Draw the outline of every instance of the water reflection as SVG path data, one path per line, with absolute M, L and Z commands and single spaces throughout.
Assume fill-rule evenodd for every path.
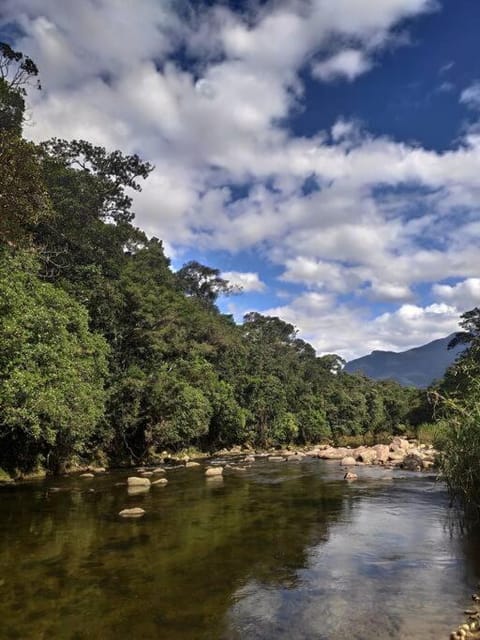
M 95 638 L 122 640 L 128 638 L 216 639 L 254 639 L 441 638 L 456 623 L 478 573 L 478 537 L 465 538 L 451 537 L 445 524 L 446 496 L 433 479 L 362 469 L 358 483 L 343 483 L 337 463 L 313 461 L 294 465 L 259 462 L 245 473 L 227 475 L 221 483 L 206 482 L 200 470 L 176 470 L 170 473 L 168 487 L 129 497 L 125 486 L 117 486 L 125 474 L 111 474 L 88 481 L 70 478 L 55 485 L 41 484 L 1 489 L 2 517 L 0 521 L 0 638 L 25 640 L 47 638 L 79 640 Z M 142 520 L 122 521 L 116 515 L 127 506 L 142 506 L 148 513 Z

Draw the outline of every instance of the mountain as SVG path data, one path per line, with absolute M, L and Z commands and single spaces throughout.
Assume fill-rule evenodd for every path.
M 351 361 L 346 364 L 344 370 L 349 373 L 360 372 L 373 379 L 393 379 L 405 386 L 412 386 L 420 388 L 428 387 L 433 381 L 441 378 L 446 370 L 454 361 L 461 352 L 465 349 L 465 345 L 460 345 L 448 351 L 448 345 L 455 333 L 442 339 L 435 340 L 427 344 L 401 352 L 396 352 L 375 350 L 369 355 Z

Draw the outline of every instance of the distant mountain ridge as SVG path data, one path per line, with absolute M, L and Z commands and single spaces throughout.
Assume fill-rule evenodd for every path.
M 455 333 L 442 339 L 438 339 L 424 345 L 401 352 L 396 352 L 375 350 L 369 355 L 351 361 L 346 364 L 344 370 L 350 373 L 360 372 L 369 377 L 377 380 L 392 379 L 405 386 L 412 386 L 420 388 L 428 387 L 433 381 L 441 378 L 447 369 L 464 349 L 466 345 L 460 345 L 448 351 L 448 345 Z

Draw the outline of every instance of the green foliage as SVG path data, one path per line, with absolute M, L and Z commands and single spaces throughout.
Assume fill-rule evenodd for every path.
M 0 409 L 1 466 L 8 469 L 14 464 L 27 469 L 33 466 L 38 456 L 42 456 L 49 467 L 55 468 L 74 454 L 81 452 L 102 415 L 104 398 L 103 381 L 106 371 L 107 346 L 103 338 L 89 332 L 87 314 L 83 308 L 64 292 L 38 280 L 35 272 L 36 264 L 29 256 L 12 257 L 4 251 L 0 257 Z
M 31 143 L 27 142 L 10 131 L 0 129 L 0 244 L 7 244 L 13 246 L 28 245 L 36 224 L 43 220 L 47 220 L 51 215 L 51 206 L 49 197 L 42 178 L 38 149 Z
M 475 511 L 477 516 L 480 512 L 480 335 L 480 309 L 476 308 L 463 315 L 461 324 L 463 332 L 458 333 L 452 344 L 463 342 L 470 345 L 459 357 L 446 373 L 444 378 L 437 387 L 431 390 L 430 397 L 437 420 L 440 437 L 437 437 L 438 445 L 442 449 L 441 464 L 442 473 L 454 497 L 458 498 L 467 511 Z

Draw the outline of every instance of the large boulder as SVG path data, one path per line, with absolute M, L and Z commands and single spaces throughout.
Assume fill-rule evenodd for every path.
M 382 463 L 386 463 L 388 461 L 389 455 L 389 446 L 384 444 L 378 444 L 373 447 L 376 453 L 376 457 L 378 461 Z
M 390 446 L 390 450 L 393 451 L 402 450 L 406 451 L 410 448 L 410 444 L 407 439 L 397 436 L 398 437 L 394 437 Z
M 130 487 L 139 486 L 148 487 L 152 484 L 151 483 L 150 479 L 147 477 L 129 477 L 127 480 L 127 485 Z
M 347 456 L 342 459 L 340 464 L 343 466 L 354 466 L 356 463 L 355 458 L 352 456 Z
M 377 453 L 375 449 L 371 448 L 367 448 L 360 454 L 359 459 L 366 464 L 372 464 L 377 458 Z
M 421 457 L 416 454 L 408 454 L 404 459 L 402 464 L 402 468 L 411 471 L 419 471 L 423 469 L 423 461 Z
M 392 451 L 389 453 L 388 460 L 394 462 L 402 462 L 404 459 L 406 454 L 402 451 L 398 450 L 399 451 Z

